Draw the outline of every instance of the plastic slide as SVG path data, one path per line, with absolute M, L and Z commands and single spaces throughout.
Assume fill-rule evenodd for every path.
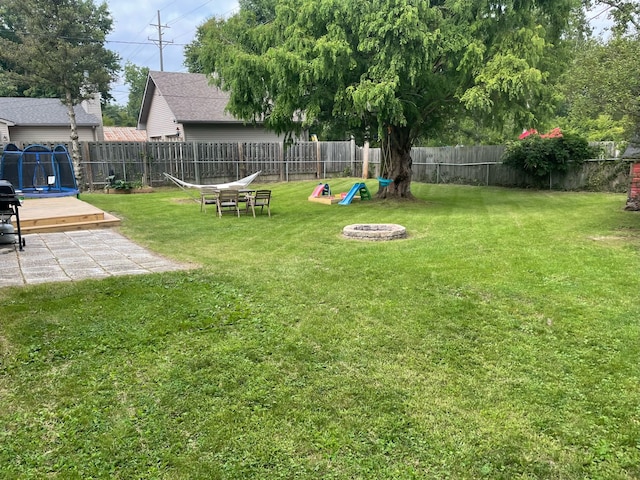
M 364 184 L 362 183 L 355 183 L 345 197 L 339 203 L 339 205 L 349 205 L 352 201 L 355 196 L 359 191 L 360 189 Z
M 310 195 L 313 197 L 318 197 L 323 194 L 325 187 L 327 187 L 329 186 L 323 183 L 322 183 L 317 186 L 317 187 L 313 189 L 313 193 Z

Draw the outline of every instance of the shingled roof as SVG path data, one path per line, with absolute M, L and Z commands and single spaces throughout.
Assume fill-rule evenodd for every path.
M 105 126 L 103 128 L 105 141 L 132 142 L 146 142 L 147 138 L 146 131 L 137 129 L 133 127 L 127 127 Z
M 70 126 L 67 107 L 58 99 L 53 98 L 4 97 L 0 97 L 0 120 L 12 125 L 21 126 Z M 98 126 L 101 124 L 100 120 L 93 115 L 89 114 L 78 104 L 74 109 L 76 116 L 76 121 L 78 126 Z
M 204 74 L 150 71 L 146 87 L 140 118 L 140 123 L 144 124 L 147 120 L 152 97 L 157 94 L 164 98 L 175 118 L 177 123 L 243 123 L 225 111 L 229 98 L 229 94 L 209 84 L 209 80 Z

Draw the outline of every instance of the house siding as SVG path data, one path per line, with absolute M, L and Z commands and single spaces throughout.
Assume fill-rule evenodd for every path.
M 149 140 L 166 141 L 176 139 L 176 129 L 178 126 L 166 100 L 156 90 L 149 108 L 149 113 L 146 125 L 147 137 Z
M 266 130 L 263 127 L 239 124 L 210 124 L 200 125 L 188 124 L 184 126 L 184 141 L 193 142 L 279 142 L 284 139 L 278 136 L 274 133 Z
M 97 119 L 102 119 L 102 112 L 100 98 L 100 93 L 97 93 L 92 99 L 84 100 L 81 104 L 82 108 L 89 114 L 93 115 Z M 101 120 L 99 125 L 96 128 L 96 137 L 97 141 L 104 141 L 104 132 L 102 122 Z
M 57 127 L 27 126 L 21 127 L 10 127 L 10 132 L 9 141 L 13 143 L 22 143 L 26 144 L 37 143 L 57 142 L 64 143 L 70 141 L 70 126 Z M 96 129 L 93 127 L 78 127 L 78 131 L 79 141 L 94 142 L 99 140 L 96 135 Z
M 7 124 L 2 122 L 0 122 L 0 141 L 1 139 L 4 143 L 5 142 L 9 141 L 9 128 Z

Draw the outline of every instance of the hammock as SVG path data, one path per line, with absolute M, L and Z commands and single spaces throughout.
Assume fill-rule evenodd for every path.
M 163 175 L 177 185 L 182 188 L 193 188 L 197 189 L 208 188 L 220 189 L 241 188 L 247 187 L 251 182 L 257 178 L 261 171 L 259 171 L 251 175 L 235 181 L 227 183 L 219 184 L 214 184 L 202 185 L 185 182 L 169 174 L 163 172 Z

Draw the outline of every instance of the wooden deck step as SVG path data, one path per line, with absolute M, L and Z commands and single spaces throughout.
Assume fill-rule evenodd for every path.
M 48 233 L 66 231 L 112 227 L 120 225 L 120 219 L 74 197 L 63 197 L 61 198 L 35 199 L 27 199 L 19 210 L 21 234 L 33 233 Z
M 54 222 L 47 221 L 45 222 L 21 222 L 21 234 L 36 233 L 48 233 L 77 230 L 116 227 L 121 224 L 120 219 L 111 215 L 105 213 L 101 218 L 88 218 L 81 220 L 74 220 L 75 217 L 57 217 Z
M 61 215 L 41 218 L 29 218 L 21 219 L 21 228 L 41 227 L 51 225 L 70 224 L 96 221 L 100 221 L 104 219 L 104 212 L 94 212 L 85 214 L 81 213 L 65 215 Z

